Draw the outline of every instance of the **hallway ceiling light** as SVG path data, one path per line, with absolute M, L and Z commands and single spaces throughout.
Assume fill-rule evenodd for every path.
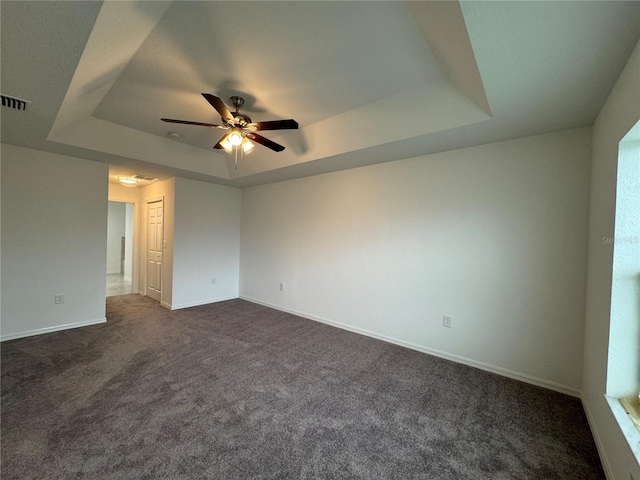
M 137 178 L 122 176 L 118 176 L 118 179 L 121 184 L 125 186 L 132 187 L 136 186 L 138 182 Z

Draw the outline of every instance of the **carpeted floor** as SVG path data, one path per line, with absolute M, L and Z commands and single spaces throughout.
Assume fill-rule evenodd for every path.
M 2 343 L 2 479 L 15 479 L 423 479 L 604 479 L 580 400 L 240 300 L 171 312 L 145 297 L 126 295 L 107 299 L 108 323 Z

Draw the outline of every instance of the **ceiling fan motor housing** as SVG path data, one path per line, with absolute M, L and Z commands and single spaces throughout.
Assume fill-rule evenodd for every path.
M 234 118 L 234 122 L 236 126 L 242 126 L 243 128 L 248 124 L 252 122 L 251 118 L 244 114 L 237 112 L 233 112 Z
M 235 112 L 233 113 L 234 117 L 234 122 L 236 126 L 240 126 L 244 127 L 247 124 L 252 122 L 250 117 L 244 114 L 239 113 L 239 109 L 243 106 L 245 102 L 244 98 L 237 96 L 231 96 L 230 99 L 232 103 L 235 108 Z

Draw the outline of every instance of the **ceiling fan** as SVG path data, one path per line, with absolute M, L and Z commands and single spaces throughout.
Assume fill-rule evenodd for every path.
M 298 129 L 299 125 L 295 120 L 291 119 L 260 122 L 252 122 L 251 118 L 238 111 L 244 105 L 244 98 L 235 95 L 230 98 L 235 108 L 235 112 L 231 113 L 222 100 L 218 97 L 211 94 L 202 93 L 203 96 L 221 116 L 222 125 L 165 118 L 160 119 L 165 122 L 220 128 L 228 131 L 213 148 L 218 149 L 224 149 L 230 152 L 235 151 L 247 152 L 254 147 L 248 139 L 258 143 L 276 152 L 284 151 L 285 147 L 254 132 L 266 130 L 275 130 Z

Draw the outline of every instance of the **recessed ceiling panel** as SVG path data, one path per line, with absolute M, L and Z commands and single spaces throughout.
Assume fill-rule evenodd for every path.
M 219 95 L 230 107 L 229 96 L 239 94 L 247 99 L 243 110 L 256 121 L 280 118 L 294 118 L 304 127 L 440 78 L 442 73 L 404 2 L 175 2 L 169 8 L 117 79 L 94 113 L 94 117 L 160 136 L 174 130 L 182 135 L 181 142 L 209 150 L 222 133 L 210 128 L 169 125 L 159 121 L 163 117 L 218 123 L 220 117 L 201 96 L 201 91 Z

